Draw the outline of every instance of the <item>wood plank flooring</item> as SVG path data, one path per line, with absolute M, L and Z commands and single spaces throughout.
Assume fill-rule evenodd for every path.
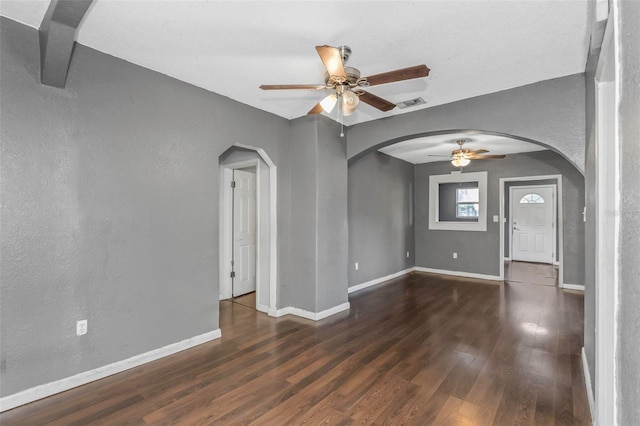
M 2 425 L 166 424 L 345 425 L 353 424 L 458 425 L 591 424 L 579 352 L 583 344 L 583 295 L 551 287 L 514 282 L 498 285 L 471 279 L 460 279 L 424 273 L 415 273 L 350 295 L 351 309 L 316 323 L 291 316 L 274 319 L 240 304 L 221 301 L 220 315 L 221 339 L 7 412 L 0 415 Z
M 558 285 L 558 267 L 553 265 L 548 264 L 513 261 L 505 261 L 504 272 L 505 281 L 510 282 L 522 282 L 541 285 L 556 286 Z

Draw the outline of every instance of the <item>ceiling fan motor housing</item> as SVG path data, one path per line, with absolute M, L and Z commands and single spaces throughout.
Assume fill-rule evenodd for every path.
M 328 72 L 325 75 L 325 85 L 332 87 L 339 85 L 345 84 L 351 87 L 355 87 L 360 79 L 361 74 L 359 70 L 355 68 L 351 67 L 344 67 L 345 73 L 347 77 L 345 81 L 335 76 L 331 76 Z
M 352 52 L 350 47 L 345 45 L 337 47 L 342 58 L 343 64 L 345 64 L 348 60 Z

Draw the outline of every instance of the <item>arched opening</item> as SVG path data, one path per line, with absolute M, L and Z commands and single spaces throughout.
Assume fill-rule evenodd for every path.
M 500 178 L 522 181 L 532 179 L 529 186 L 542 177 L 552 177 L 557 188 L 559 218 L 551 245 L 559 247 L 549 255 L 559 258 L 553 262 L 559 269 L 558 285 L 567 288 L 582 289 L 584 281 L 584 237 L 582 215 L 584 200 L 584 176 L 582 171 L 565 155 L 552 146 L 529 139 L 502 133 L 478 130 L 442 130 L 403 136 L 381 143 L 354 156 L 349 160 L 350 172 L 350 193 L 358 195 L 350 200 L 350 234 L 350 255 L 352 264 L 372 251 L 368 235 L 378 229 L 402 229 L 415 225 L 413 236 L 406 239 L 407 248 L 394 247 L 395 251 L 382 253 L 379 257 L 399 257 L 401 252 L 407 260 L 415 255 L 415 270 L 459 275 L 500 281 L 504 280 L 505 243 L 508 230 L 508 218 L 503 210 L 505 183 Z M 427 164 L 413 163 L 415 174 L 399 183 L 399 179 L 376 182 L 376 186 L 393 185 L 397 192 L 402 185 L 410 190 L 409 216 L 416 220 L 400 223 L 373 224 L 375 218 L 367 211 L 367 206 L 376 204 L 398 205 L 397 199 L 390 203 L 375 198 L 375 194 L 363 194 L 363 189 L 372 184 L 375 174 L 395 167 L 382 159 L 374 161 L 367 160 L 372 154 L 378 156 L 394 145 L 401 146 L 404 153 L 416 139 L 437 136 L 449 145 L 448 150 L 440 154 L 451 154 L 457 137 L 482 140 L 477 136 L 502 138 L 532 146 L 531 150 L 506 152 L 494 151 L 492 147 L 489 154 L 507 154 L 507 158 L 482 161 L 473 160 L 464 168 L 452 167 L 450 155 L 435 155 Z M 457 217 L 454 203 L 454 218 L 451 226 L 430 226 L 431 211 L 429 180 L 431 175 L 451 178 L 453 172 L 460 176 L 468 176 L 488 170 L 486 224 L 486 232 L 467 232 L 469 218 Z M 350 276 L 350 287 L 358 288 L 366 278 L 360 263 L 360 269 Z M 391 266 L 381 276 L 391 275 L 399 271 Z M 404 212 L 394 211 L 389 214 L 395 217 L 403 217 Z M 484 142 L 478 143 L 470 149 L 485 148 Z M 367 221 L 356 216 L 361 210 L 366 217 Z M 566 197 L 567 206 L 563 206 L 559 196 Z M 439 208 L 433 211 L 443 213 Z M 408 263 L 404 268 L 414 266 Z M 465 180 L 456 178 L 456 182 Z
M 220 284 L 219 293 L 220 300 L 234 297 L 234 279 L 237 285 L 236 266 L 233 262 L 234 256 L 234 220 L 237 216 L 234 212 L 234 173 L 243 172 L 255 175 L 255 257 L 251 258 L 252 266 L 246 269 L 255 274 L 255 309 L 275 316 L 277 295 L 276 279 L 277 275 L 277 167 L 263 149 L 241 144 L 235 144 L 219 156 L 220 187 L 219 220 L 219 280 Z
M 349 164 L 368 154 L 379 150 L 388 146 L 394 145 L 402 142 L 437 136 L 444 136 L 453 135 L 471 138 L 476 135 L 482 135 L 502 137 L 520 141 L 536 145 L 555 152 L 564 158 L 584 175 L 584 171 L 579 165 L 575 164 L 566 153 L 549 144 L 529 138 L 514 134 L 478 129 L 445 129 L 441 130 L 432 131 L 408 134 L 390 139 L 367 148 L 349 157 Z

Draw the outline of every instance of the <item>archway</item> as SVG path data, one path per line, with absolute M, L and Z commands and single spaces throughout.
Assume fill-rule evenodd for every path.
M 383 146 L 400 143 L 395 156 L 415 164 L 415 214 L 416 268 L 434 271 L 480 276 L 498 281 L 504 280 L 504 246 L 505 238 L 503 200 L 504 182 L 547 179 L 553 179 L 558 189 L 558 195 L 562 194 L 569 206 L 563 212 L 561 202 L 559 213 L 567 226 L 560 229 L 557 237 L 559 248 L 552 253 L 560 264 L 559 285 L 566 288 L 583 289 L 584 269 L 583 225 L 584 175 L 573 163 L 551 146 L 526 138 L 500 133 L 473 129 L 469 130 L 442 130 L 404 136 L 380 143 L 351 159 L 350 164 L 362 164 L 359 160 L 371 152 L 376 152 Z M 482 141 L 470 149 L 485 148 L 484 140 L 477 135 L 508 138 L 505 142 L 495 141 L 495 147 L 490 148 L 492 154 L 502 154 L 506 152 L 493 152 L 501 142 L 516 146 L 521 141 L 536 147 L 529 151 L 544 150 L 517 156 L 508 155 L 506 160 L 473 163 L 464 169 L 464 173 L 488 170 L 489 190 L 486 232 L 478 233 L 458 232 L 458 226 L 445 236 L 440 229 L 427 224 L 426 214 L 432 203 L 428 201 L 429 188 L 427 175 L 449 175 L 454 170 L 447 160 L 436 158 L 434 163 L 422 164 L 424 153 L 432 150 L 418 146 L 421 155 L 410 160 L 404 159 L 403 155 L 412 144 L 407 142 L 413 139 L 431 136 L 442 144 L 449 134 L 454 139 L 462 134 Z M 442 239 L 437 248 L 428 242 L 435 239 Z M 461 261 L 458 248 L 467 251 Z M 393 150 L 382 149 L 383 154 Z M 354 256 L 363 257 L 357 251 Z
M 509 138 L 541 146 L 558 154 L 564 158 L 570 163 L 579 171 L 584 175 L 584 171 L 576 164 L 563 152 L 551 145 L 540 141 L 514 134 L 478 129 L 442 129 L 439 130 L 408 134 L 400 136 L 380 142 L 352 155 L 348 160 L 351 163 L 364 156 L 372 152 L 377 151 L 385 147 L 406 141 L 434 136 L 460 134 L 471 137 L 474 135 L 490 135 Z
M 231 297 L 232 264 L 231 259 L 232 238 L 231 233 L 232 210 L 231 183 L 233 170 L 254 165 L 258 176 L 257 183 L 256 208 L 258 217 L 256 231 L 257 235 L 256 264 L 256 309 L 271 315 L 276 314 L 277 284 L 277 168 L 275 164 L 263 149 L 241 144 L 234 144 L 219 157 L 220 188 L 219 195 L 219 227 L 220 231 L 219 246 L 219 269 L 220 299 Z

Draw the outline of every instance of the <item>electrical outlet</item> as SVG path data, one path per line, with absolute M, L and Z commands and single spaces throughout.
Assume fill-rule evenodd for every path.
M 357 261 L 355 264 L 355 270 L 358 270 L 359 269 L 359 265 Z
M 88 329 L 88 323 L 86 319 L 82 320 L 78 320 L 76 326 L 76 330 L 77 336 L 81 336 L 86 334 Z
M 453 259 L 457 259 L 458 257 L 458 256 L 457 252 L 454 252 L 453 255 Z

